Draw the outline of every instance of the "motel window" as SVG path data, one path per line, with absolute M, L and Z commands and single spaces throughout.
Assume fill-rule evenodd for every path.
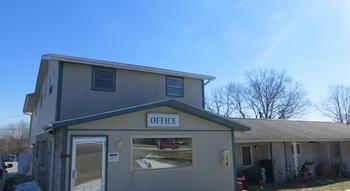
M 243 166 L 252 166 L 252 161 L 253 163 L 252 156 L 252 150 L 251 146 L 242 146 L 242 160 Z
M 183 78 L 175 77 L 168 77 L 170 76 L 166 77 L 166 95 L 169 96 L 179 97 L 183 97 L 184 93 L 183 82 Z
M 92 88 L 93 90 L 102 91 L 107 91 L 114 92 L 115 90 L 115 70 L 111 69 L 103 68 L 93 68 L 92 75 L 93 75 Z
M 176 168 L 189 167 L 193 166 L 192 140 L 192 138 L 186 137 L 188 138 L 182 137 L 178 138 L 132 138 L 132 170 L 155 169 L 163 169 Z
M 300 145 L 298 142 L 296 145 L 297 151 L 297 155 L 300 156 L 301 154 L 301 150 Z M 293 143 L 292 145 L 291 143 L 291 150 L 293 156 L 294 154 Z
M 53 91 L 54 81 L 54 77 L 52 76 L 50 77 L 49 86 L 49 95 L 51 95 Z

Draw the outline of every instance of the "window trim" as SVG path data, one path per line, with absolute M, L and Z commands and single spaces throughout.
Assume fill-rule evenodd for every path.
M 185 90 L 184 89 L 184 79 L 183 77 L 173 76 L 166 76 L 165 81 L 165 88 L 166 96 L 171 97 L 184 97 Z M 170 78 L 174 79 L 178 79 L 181 80 L 182 84 L 181 82 L 181 95 L 177 95 L 169 94 L 168 91 L 168 83 L 167 83 L 169 78 L 172 79 Z M 170 87 L 173 88 L 179 88 L 177 87 Z
M 169 171 L 183 169 L 192 169 L 196 167 L 195 148 L 195 139 L 194 135 L 161 135 L 157 134 L 159 135 L 134 135 L 130 136 L 130 172 L 133 173 L 151 172 L 158 171 Z M 135 138 L 191 138 L 192 142 L 192 164 L 191 166 L 179 167 L 157 168 L 159 169 L 133 169 L 133 139 Z
M 252 145 L 242 145 L 241 148 L 241 152 L 242 166 L 245 167 L 252 167 L 253 165 L 253 154 Z M 245 165 L 244 162 L 243 151 L 243 147 L 249 147 L 250 148 L 250 152 L 251 164 L 249 165 Z
M 301 144 L 300 143 L 296 143 L 297 147 L 297 152 L 298 150 L 298 144 L 299 146 L 299 151 L 300 151 L 297 155 L 298 157 L 301 156 Z M 293 157 L 294 155 L 294 154 L 293 151 L 294 153 L 293 147 L 293 143 L 291 143 L 291 153 Z
M 104 67 L 99 67 L 93 66 L 91 72 L 92 76 L 91 81 L 91 90 L 96 91 L 111 92 L 115 92 L 116 90 L 116 70 L 112 68 Z M 112 89 L 100 88 L 96 88 L 95 85 L 95 71 L 97 70 L 108 71 L 113 73 L 113 87 Z

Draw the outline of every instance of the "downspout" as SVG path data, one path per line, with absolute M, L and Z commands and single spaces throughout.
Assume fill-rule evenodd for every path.
M 55 153 L 55 138 L 54 131 L 52 130 L 48 130 L 47 133 L 50 134 L 51 141 L 52 145 L 51 148 L 50 165 L 49 183 L 49 191 L 53 191 L 54 174 L 54 169 Z
M 206 110 L 205 109 L 206 107 L 205 106 L 205 86 L 211 82 L 213 80 L 209 79 L 205 82 L 205 80 L 202 80 L 202 109 Z
M 233 191 L 236 191 L 237 189 L 237 179 L 236 162 L 236 150 L 235 145 L 234 130 L 231 130 L 231 134 L 232 146 L 232 163 L 233 179 Z
M 205 83 L 203 79 L 204 85 L 204 86 L 208 84 L 212 81 L 212 79 L 208 79 Z

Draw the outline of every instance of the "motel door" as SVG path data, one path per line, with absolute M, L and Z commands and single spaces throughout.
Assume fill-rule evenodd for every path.
M 330 145 L 330 151 L 331 159 L 331 163 L 334 165 L 341 163 L 342 163 L 342 159 L 340 143 L 338 142 L 333 142 L 329 143 Z
M 72 147 L 72 153 L 71 176 L 71 191 L 105 191 L 105 177 L 106 141 L 106 137 L 80 137 L 78 138 L 73 138 Z

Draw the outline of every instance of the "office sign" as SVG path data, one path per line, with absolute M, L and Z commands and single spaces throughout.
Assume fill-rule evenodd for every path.
M 180 127 L 180 122 L 179 115 L 177 114 L 173 114 L 155 113 L 147 113 L 147 127 L 150 128 L 176 128 Z

